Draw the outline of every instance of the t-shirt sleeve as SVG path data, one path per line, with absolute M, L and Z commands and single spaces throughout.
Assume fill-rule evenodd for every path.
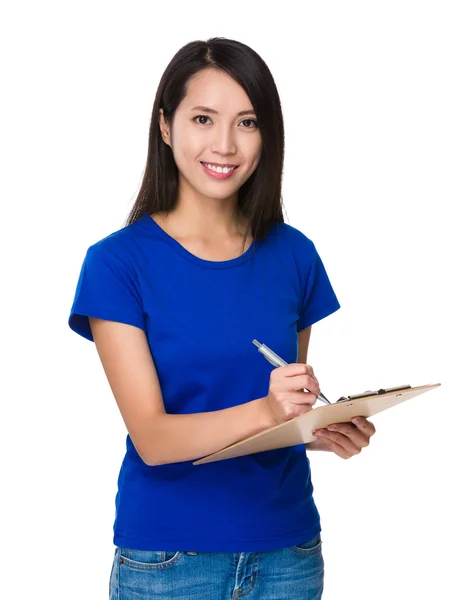
M 88 340 L 94 341 L 88 321 L 88 316 L 124 323 L 138 327 L 146 331 L 144 314 L 139 289 L 139 285 L 135 270 L 118 257 L 97 245 L 89 246 L 82 265 L 68 322 L 71 329 Z
M 311 260 L 308 272 L 304 284 L 299 319 L 297 323 L 297 332 L 298 332 L 331 314 L 339 309 L 340 305 L 329 279 L 326 270 L 313 242 L 310 241 L 310 246 L 309 255 Z

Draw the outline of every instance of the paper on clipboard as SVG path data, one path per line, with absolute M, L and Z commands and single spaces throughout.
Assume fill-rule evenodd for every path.
M 247 438 L 193 462 L 192 465 L 198 465 L 274 449 L 312 442 L 315 438 L 311 435 L 314 430 L 326 427 L 330 424 L 350 421 L 354 416 L 362 416 L 367 418 L 441 385 L 437 383 L 415 387 L 407 386 L 385 390 L 371 391 L 348 397 L 341 401 L 328 405 L 319 406 L 300 416 Z

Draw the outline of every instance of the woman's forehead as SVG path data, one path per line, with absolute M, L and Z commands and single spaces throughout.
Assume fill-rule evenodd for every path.
M 234 117 L 239 111 L 253 111 L 252 105 L 245 91 L 240 84 L 227 74 L 213 69 L 206 69 L 191 77 L 187 86 L 186 96 L 181 103 L 183 109 L 188 110 L 192 110 L 197 106 L 205 106 L 210 108 L 220 114 L 229 114 Z

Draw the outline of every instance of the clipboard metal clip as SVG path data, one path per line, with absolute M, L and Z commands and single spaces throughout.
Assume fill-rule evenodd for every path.
M 411 385 L 401 385 L 403 386 L 398 386 L 390 388 L 381 388 L 375 391 L 369 390 L 360 394 L 351 395 L 346 397 L 344 395 L 335 402 L 338 403 L 360 398 L 364 397 L 368 397 L 387 393 L 411 388 Z

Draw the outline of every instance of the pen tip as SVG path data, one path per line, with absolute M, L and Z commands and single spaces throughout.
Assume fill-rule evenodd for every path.
M 262 346 L 261 345 L 255 338 L 252 343 L 258 347 Z

